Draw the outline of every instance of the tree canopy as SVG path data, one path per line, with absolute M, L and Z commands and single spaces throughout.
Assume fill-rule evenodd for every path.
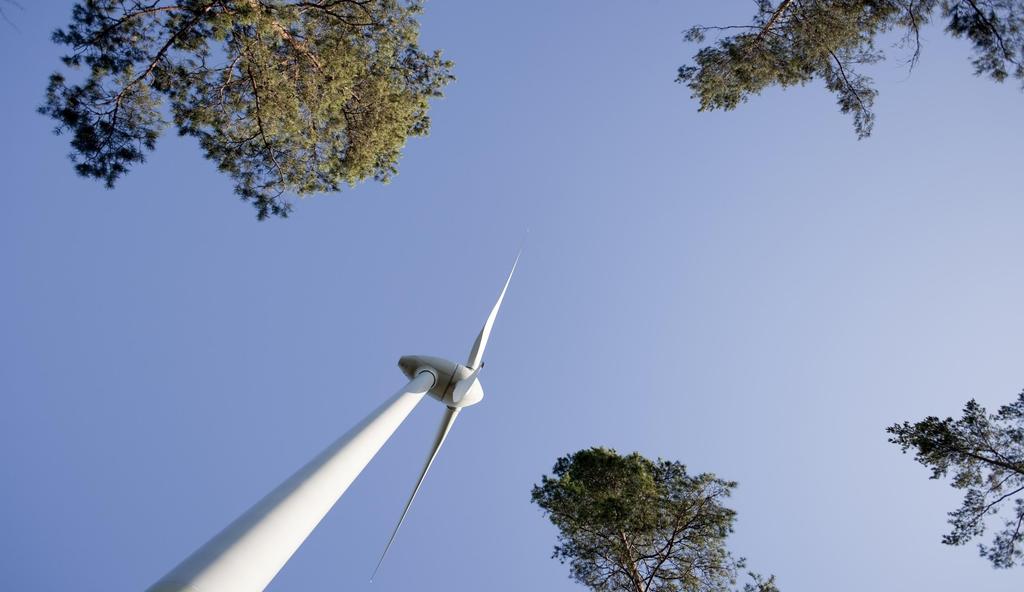
M 965 491 L 961 507 L 949 513 L 950 532 L 943 536 L 942 542 L 949 545 L 962 545 L 985 534 L 987 521 L 995 521 L 999 526 L 990 544 L 979 544 L 980 555 L 990 560 L 995 567 L 1006 568 L 1016 565 L 1024 556 L 1024 421 L 1024 392 L 1014 402 L 1001 407 L 996 413 L 990 414 L 973 399 L 965 405 L 961 419 L 930 417 L 915 423 L 894 424 L 886 430 L 892 435 L 890 442 L 899 445 L 903 451 L 914 450 L 916 461 L 930 469 L 932 479 L 940 479 L 952 473 L 951 487 Z
M 736 513 L 723 504 L 736 484 L 707 473 L 691 476 L 680 462 L 660 460 L 652 461 L 636 453 L 621 456 L 611 449 L 591 448 L 557 459 L 551 476 L 543 476 L 541 483 L 532 488 L 532 499 L 547 515 L 560 532 L 553 557 L 569 563 L 573 579 L 597 592 L 715 592 L 731 589 L 745 560 L 733 557 L 726 547 L 726 539 L 733 529 Z M 773 579 L 751 574 L 754 581 L 743 586 L 747 592 L 778 592 Z
M 57 120 L 57 131 L 71 134 L 71 157 L 79 174 L 103 180 L 110 187 L 153 149 L 160 134 L 172 121 L 180 134 L 196 137 L 206 157 L 233 178 L 238 195 L 254 204 L 261 219 L 271 215 L 285 216 L 292 208 L 285 195 L 335 191 L 369 177 L 385 182 L 397 172 L 397 162 L 407 137 L 425 135 L 429 131 L 428 102 L 452 79 L 451 64 L 437 51 L 427 53 L 417 46 L 421 0 L 87 0 L 74 4 L 70 25 L 53 33 L 53 40 L 70 48 L 62 62 L 70 69 L 85 69 L 85 79 L 71 84 L 60 71 L 52 75 L 41 112 Z
M 911 68 L 921 55 L 920 30 L 937 15 L 945 21 L 945 30 L 953 36 L 967 38 L 973 46 L 975 72 L 1001 82 L 1009 77 L 1024 80 L 1024 0 L 786 0 L 776 3 L 769 0 L 757 0 L 757 11 L 750 25 L 694 26 L 685 34 L 689 41 L 703 42 L 709 33 L 721 35 L 713 44 L 698 50 L 693 63 L 679 68 L 677 81 L 688 85 L 702 110 L 731 110 L 769 86 L 787 87 L 821 79 L 836 96 L 841 112 L 851 114 L 857 136 L 863 138 L 871 134 L 875 118 L 873 108 L 877 92 L 870 77 L 859 72 L 858 67 L 885 59 L 875 42 L 882 34 L 897 33 L 908 51 Z

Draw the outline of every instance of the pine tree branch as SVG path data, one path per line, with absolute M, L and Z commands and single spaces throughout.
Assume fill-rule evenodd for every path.
M 778 19 L 792 4 L 793 0 L 783 0 L 776 9 L 763 27 L 756 40 L 759 43 L 763 38 L 774 25 Z
M 976 4 L 975 0 L 962 0 L 967 3 L 986 27 L 996 40 L 1005 60 L 1018 66 L 1022 65 L 1016 59 L 1011 51 L 1007 47 L 1005 42 L 1001 34 L 996 26 L 991 21 L 981 8 Z
M 647 592 L 636 566 L 630 544 L 624 531 L 620 531 L 619 536 L 622 543 L 627 563 L 630 569 L 630 574 L 635 591 L 636 592 Z

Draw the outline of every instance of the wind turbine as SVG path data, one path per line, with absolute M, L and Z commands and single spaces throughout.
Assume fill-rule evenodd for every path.
M 416 355 L 402 357 L 397 364 L 410 381 L 361 422 L 329 446 L 149 588 L 147 592 L 260 592 L 266 587 L 417 404 L 428 394 L 445 405 L 445 412 L 431 451 L 377 566 L 379 568 L 456 418 L 462 409 L 480 402 L 484 395 L 479 379 L 485 349 L 494 323 L 519 259 L 518 254 L 511 271 L 464 364 L 436 357 Z

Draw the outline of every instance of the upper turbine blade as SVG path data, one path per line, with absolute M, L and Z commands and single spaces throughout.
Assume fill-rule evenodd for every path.
M 393 531 L 389 540 L 371 577 L 372 581 L 381 565 L 408 513 L 412 503 L 421 487 L 425 477 L 436 457 L 460 410 L 456 408 L 448 407 L 440 426 L 431 452 L 423 468 L 416 485 L 406 504 L 399 521 Z
M 472 348 L 467 363 L 467 367 L 471 369 L 475 369 L 479 368 L 482 362 L 483 356 L 491 330 L 521 254 L 521 250 L 516 258 L 508 277 L 500 293 L 498 298 Z

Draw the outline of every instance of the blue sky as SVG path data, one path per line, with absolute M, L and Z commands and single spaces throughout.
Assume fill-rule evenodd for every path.
M 280 574 L 268 590 L 583 590 L 550 555 L 556 532 L 529 502 L 529 489 L 561 454 L 597 444 L 676 460 L 741 483 L 732 501 L 740 516 L 730 546 L 757 571 L 777 574 L 782 590 L 1019 590 L 1020 571 L 995 571 L 972 549 L 939 544 L 959 495 L 885 441 L 884 427 L 896 421 L 956 413 L 970 396 L 991 407 L 1010 401 L 1024 384 L 1024 291 L 1019 173 L 1024 104 L 1019 89 L 972 76 L 967 45 L 929 27 L 920 64 L 909 77 L 898 56 L 873 70 L 880 89 L 876 134 L 860 143 L 822 85 L 766 93 L 734 113 L 699 114 L 673 73 L 695 50 L 680 35 L 689 24 L 744 22 L 753 10 L 749 2 L 485 2 L 434 0 L 423 15 L 423 45 L 442 48 L 457 62 L 458 81 L 432 110 L 433 134 L 409 143 L 395 180 L 297 202 L 293 218 L 259 223 L 191 141 L 171 134 L 111 192 L 72 173 L 65 142 L 35 110 L 60 51 L 47 38 L 69 16 L 70 2 L 27 3 L 0 37 L 5 84 L 0 99 L 5 214 L 0 218 L 0 525 L 0 578 L 10 590 L 142 590 L 403 384 L 396 359 L 409 352 L 464 358 L 529 227 L 529 241 L 488 349 L 484 402 L 460 416 L 376 582 L 368 578 L 412 486 L 442 409 L 425 400 Z

